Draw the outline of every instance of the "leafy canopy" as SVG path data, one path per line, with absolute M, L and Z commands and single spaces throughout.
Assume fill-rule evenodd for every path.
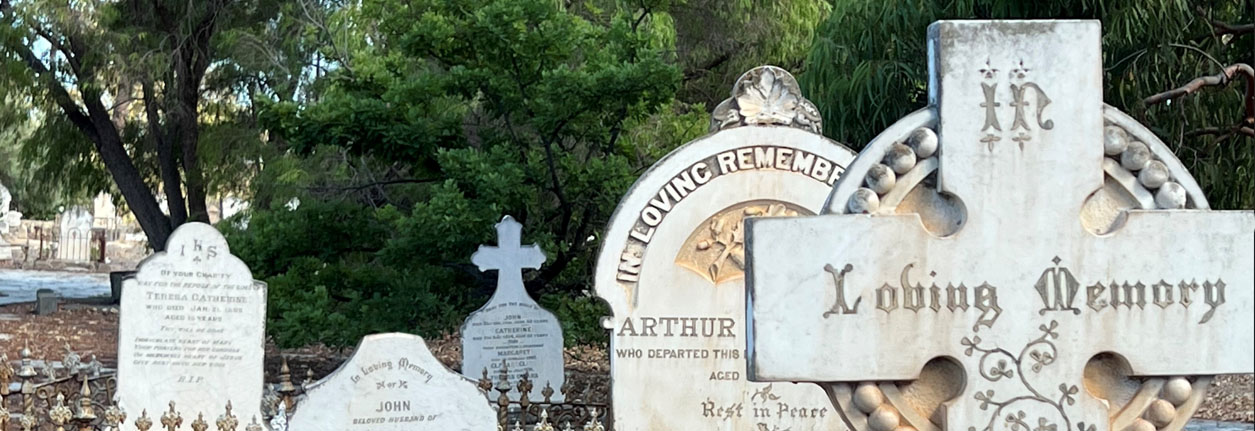
M 1212 22 L 1248 24 L 1255 20 L 1250 3 L 1239 0 L 1188 1 L 1182 0 L 1150 0 L 1119 2 L 1098 0 L 1055 0 L 1026 2 L 1014 0 L 855 0 L 837 2 L 830 17 L 820 26 L 800 80 L 806 95 L 820 107 L 828 136 L 858 148 L 897 119 L 926 105 L 926 28 L 931 22 L 943 19 L 1098 19 L 1103 23 L 1104 101 L 1134 116 L 1168 144 L 1199 181 L 1214 208 L 1255 208 L 1255 138 L 1232 132 L 1242 119 L 1244 85 L 1206 90 L 1169 104 L 1148 106 L 1141 101 L 1154 94 L 1175 88 L 1197 77 L 1217 74 L 1226 65 L 1241 62 L 1255 65 L 1255 33 L 1227 34 Z
M 549 261 L 527 281 L 527 288 L 558 313 L 573 341 L 600 337 L 589 289 L 599 234 L 623 192 L 662 153 L 704 131 L 705 115 L 672 102 L 681 74 L 671 62 L 664 2 L 642 9 L 604 11 L 604 19 L 576 14 L 551 1 L 481 0 L 416 1 L 372 0 L 339 11 L 367 43 L 356 47 L 343 66 L 331 72 L 316 103 L 266 102 L 260 119 L 292 149 L 288 158 L 270 163 L 261 175 L 281 185 L 264 191 L 275 204 L 293 198 L 375 208 L 354 221 L 337 231 L 352 238 L 364 234 L 382 239 L 358 244 L 356 253 L 312 254 L 306 265 L 267 265 L 266 242 L 284 238 L 257 229 L 257 222 L 272 224 L 325 211 L 324 204 L 302 205 L 295 210 L 277 209 L 230 236 L 248 261 L 262 266 L 261 276 L 283 279 L 308 278 L 309 266 L 319 261 L 348 275 L 311 284 L 327 293 L 272 293 L 272 318 L 281 343 L 297 344 L 318 340 L 350 344 L 363 330 L 355 326 L 329 338 L 285 330 L 316 324 L 317 310 L 335 310 L 351 321 L 369 321 L 404 330 L 428 314 L 410 304 L 435 301 L 461 317 L 485 301 L 495 285 L 495 273 L 481 274 L 468 261 L 478 245 L 496 243 L 494 223 L 509 214 L 524 224 L 524 241 L 539 243 Z M 381 298 L 404 314 L 385 321 L 372 314 Z M 388 277 L 352 277 L 362 272 L 382 270 Z M 344 237 L 327 233 L 311 239 Z

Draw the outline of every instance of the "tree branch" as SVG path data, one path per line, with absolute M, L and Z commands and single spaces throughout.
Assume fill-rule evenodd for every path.
M 1200 16 L 1209 22 L 1213 29 L 1213 35 L 1240 35 L 1250 33 L 1255 33 L 1255 24 L 1242 24 L 1236 25 L 1228 23 L 1212 18 L 1202 6 L 1196 6 L 1196 11 Z
M 1252 137 L 1255 137 L 1255 128 L 1239 125 L 1232 127 L 1205 127 L 1185 132 L 1183 136 L 1187 137 L 1210 136 L 1221 136 L 1221 140 L 1225 139 L 1234 134 L 1240 134 Z
M 393 180 L 377 181 L 359 185 L 349 186 L 306 187 L 307 190 L 328 191 L 357 191 L 373 187 L 388 185 L 403 184 L 411 184 L 428 183 L 441 181 L 445 178 L 429 178 L 427 179 L 397 179 Z
M 91 120 L 80 105 L 76 103 L 69 93 L 50 72 L 48 68 L 31 50 L 28 46 L 19 43 L 8 47 L 20 57 L 35 74 L 38 81 L 43 81 L 53 100 L 63 111 L 71 122 L 92 140 L 97 142 L 99 134 Z M 7 13 L 11 11 L 9 1 L 2 1 L 0 5 L 0 12 Z
M 1204 87 L 1215 86 L 1223 87 L 1230 83 L 1236 74 L 1240 74 L 1246 80 L 1247 86 L 1245 98 L 1245 112 L 1244 123 L 1250 125 L 1255 123 L 1255 70 L 1248 64 L 1238 63 L 1226 67 L 1218 74 L 1196 78 L 1182 86 L 1171 90 L 1156 94 L 1144 99 L 1145 105 L 1152 105 L 1164 102 L 1171 99 L 1182 97 L 1195 92 Z

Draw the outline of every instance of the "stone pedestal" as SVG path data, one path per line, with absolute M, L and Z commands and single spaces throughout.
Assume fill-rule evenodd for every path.
M 60 298 L 56 292 L 50 289 L 39 289 L 36 293 L 36 301 L 35 314 L 40 315 L 47 315 L 58 311 L 59 300 Z
M 112 304 L 116 304 L 120 302 L 123 282 L 126 278 L 136 275 L 136 271 L 115 271 L 110 273 L 111 301 Z

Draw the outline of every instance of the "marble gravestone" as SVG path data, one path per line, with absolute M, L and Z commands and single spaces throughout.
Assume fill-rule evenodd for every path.
M 262 417 L 259 412 L 263 389 L 263 353 L 266 306 L 266 284 L 253 280 L 250 269 L 229 251 L 227 242 L 214 227 L 204 223 L 192 222 L 180 226 L 170 235 L 165 252 L 157 252 L 140 263 L 134 276 L 123 281 L 118 343 L 118 403 L 124 410 L 138 416 L 144 409 L 154 418 L 173 401 L 184 415 L 215 417 L 224 411 L 229 401 L 240 418 Z
M 898 121 L 867 146 L 837 183 L 822 216 L 747 221 L 750 373 L 754 380 L 822 382 L 846 425 L 856 430 L 1047 430 L 1068 431 L 1179 430 L 1200 405 L 1212 374 L 1255 372 L 1255 263 L 1255 213 L 1210 211 L 1197 183 L 1161 141 L 1135 120 L 1102 102 L 1101 28 L 1097 21 L 941 21 L 928 28 L 930 106 Z M 814 244 L 799 254 L 798 244 Z
M 483 392 L 478 389 L 475 383 L 448 369 L 431 354 L 422 338 L 411 334 L 392 333 L 369 335 L 362 340 L 351 358 L 332 374 L 307 387 L 305 397 L 291 417 L 288 429 L 296 431 L 405 431 L 428 430 L 453 431 L 486 431 L 496 429 L 496 415 Z
M 681 146 L 653 166 L 629 189 L 611 220 L 596 266 L 596 293 L 610 304 L 614 315 L 603 322 L 611 331 L 611 369 L 615 429 L 625 431 L 670 429 L 783 431 L 840 430 L 840 420 L 823 391 L 814 385 L 747 382 L 745 373 L 744 278 L 745 266 L 742 221 L 745 217 L 809 215 L 819 212 L 833 184 L 854 155 L 851 150 L 820 135 L 820 118 L 813 104 L 803 98 L 794 78 L 782 69 L 765 65 L 747 72 L 735 84 L 732 97 L 715 109 L 711 134 Z M 812 240 L 794 242 L 795 252 L 820 246 Z
M 57 259 L 76 262 L 88 262 L 91 258 L 91 237 L 94 218 L 91 212 L 83 207 L 75 206 L 64 211 L 59 215 L 60 221 L 59 227 L 60 235 L 58 240 Z
M 521 246 L 522 225 L 508 215 L 496 225 L 499 246 L 481 246 L 471 259 L 481 271 L 498 270 L 497 289 L 486 304 L 468 317 L 461 328 L 463 353 L 462 373 L 470 379 L 481 379 L 487 369 L 487 376 L 495 381 L 499 378 L 502 366 L 505 366 L 512 389 L 508 396 L 515 401 L 521 398 L 516 384 L 525 372 L 533 384 L 528 399 L 534 401 L 544 400 L 542 392 L 548 385 L 553 391 L 550 401 L 560 402 L 564 399 L 561 389 L 565 381 L 563 342 L 563 332 L 555 316 L 535 302 L 528 294 L 523 285 L 522 272 L 523 268 L 538 269 L 545 260 L 545 254 L 535 245 Z
M 11 223 L 12 218 L 9 210 L 12 198 L 10 191 L 2 184 L 0 184 L 0 261 L 12 260 L 12 246 L 5 240 L 3 236 L 9 233 L 11 229 L 18 227 L 18 223 Z M 20 212 L 17 217 L 20 224 Z

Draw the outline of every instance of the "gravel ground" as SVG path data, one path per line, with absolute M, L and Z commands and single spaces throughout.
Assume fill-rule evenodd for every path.
M 60 312 L 45 316 L 32 315 L 33 303 L 0 305 L 0 351 L 15 360 L 22 345 L 29 341 L 35 359 L 60 359 L 65 353 L 65 345 L 70 345 L 85 358 L 94 353 L 108 368 L 116 365 L 117 324 L 118 315 L 116 307 L 75 304 L 62 304 Z M 1255 423 L 1255 379 L 1250 374 L 1218 376 L 1208 393 L 1208 397 L 1194 418 L 1218 421 Z M 350 354 L 352 350 L 317 346 L 281 350 L 271 345 L 267 346 L 266 373 L 269 379 L 279 375 L 280 353 L 288 358 L 295 382 L 304 381 L 308 369 L 319 379 L 335 370 Z M 609 371 L 609 359 L 606 350 L 592 345 L 565 349 L 567 369 L 573 372 L 573 379 L 605 379 Z M 448 335 L 427 341 L 435 356 L 452 369 L 458 370 L 461 358 L 460 343 L 456 336 Z M 1198 430 L 1226 430 L 1230 428 L 1207 428 L 1204 422 Z

